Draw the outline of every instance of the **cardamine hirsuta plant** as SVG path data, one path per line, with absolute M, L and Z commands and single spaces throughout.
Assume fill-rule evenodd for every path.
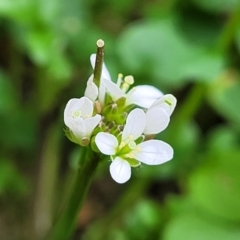
M 84 96 L 77 98 L 73 98 L 69 100 L 64 111 L 64 121 L 66 126 L 65 133 L 68 139 L 86 149 L 87 154 L 81 154 L 79 162 L 79 171 L 69 200 L 60 217 L 58 222 L 50 235 L 50 239 L 68 239 L 74 227 L 75 221 L 91 178 L 99 162 L 103 159 L 103 155 L 107 155 L 110 162 L 110 173 L 113 179 L 118 183 L 125 183 L 131 178 L 131 168 L 137 168 L 143 163 L 149 165 L 157 165 L 165 163 L 173 158 L 173 150 L 171 146 L 163 141 L 153 139 L 155 135 L 163 131 L 169 124 L 171 115 L 176 105 L 176 98 L 170 94 L 164 94 L 155 87 L 148 85 L 144 85 L 134 86 L 134 80 L 133 76 L 124 76 L 119 73 L 116 83 L 112 81 L 109 73 L 104 63 L 104 40 L 97 40 L 97 54 L 92 54 L 90 60 L 94 71 L 86 83 L 86 87 Z
M 94 69 L 100 71 L 92 75 L 87 82 L 87 86 L 83 97 L 70 99 L 64 111 L 64 121 L 67 127 L 66 132 L 67 137 L 72 141 L 82 146 L 90 146 L 92 151 L 109 155 L 111 160 L 110 171 L 112 178 L 119 183 L 124 183 L 129 180 L 131 173 L 131 167 L 139 167 L 141 163 L 152 165 L 158 165 L 170 160 L 173 156 L 173 150 L 169 144 L 159 140 L 153 140 L 154 135 L 159 133 L 165 129 L 169 123 L 171 115 L 176 105 L 176 98 L 170 94 L 165 95 L 153 86 L 145 85 L 136 86 L 132 87 L 134 80 L 133 76 L 127 76 L 123 78 L 122 74 L 119 74 L 116 84 L 112 81 L 109 73 L 103 61 L 103 52 L 104 42 L 98 39 L 97 45 L 101 52 L 96 56 L 95 54 L 91 55 L 91 62 Z

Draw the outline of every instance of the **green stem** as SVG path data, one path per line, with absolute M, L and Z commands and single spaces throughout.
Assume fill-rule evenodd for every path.
M 224 53 L 227 51 L 232 41 L 237 28 L 239 27 L 240 21 L 240 3 L 232 14 L 223 31 L 219 38 L 216 48 L 219 52 Z
M 97 154 L 95 154 L 91 151 L 88 151 L 88 149 L 84 148 L 82 153 L 80 157 L 80 161 L 79 168 L 76 174 L 75 180 L 72 187 L 69 199 L 62 210 L 60 218 L 57 221 L 55 225 L 50 233 L 46 239 L 49 240 L 66 240 L 70 238 L 74 230 L 76 223 L 78 214 L 80 210 L 91 182 L 100 160 Z
M 172 128 L 178 128 L 183 124 L 187 122 L 192 119 L 192 118 L 195 114 L 199 108 L 201 104 L 205 94 L 207 88 L 205 84 L 199 83 L 198 83 L 194 85 L 189 94 L 182 104 L 181 106 L 176 113 L 171 123 Z
M 117 200 L 117 204 L 115 204 L 106 217 L 94 223 L 87 231 L 83 238 L 84 240 L 86 239 L 99 240 L 106 239 L 108 234 L 111 230 L 119 221 L 126 212 L 131 208 L 132 208 L 137 201 L 145 192 L 151 183 L 151 179 L 147 178 L 148 179 L 136 179 L 132 181 L 126 190 L 126 191 L 125 195 L 124 193 L 121 198 Z
M 174 130 L 179 129 L 181 124 L 188 121 L 192 118 L 199 108 L 201 104 L 207 89 L 207 85 L 200 82 L 194 85 L 191 91 L 185 100 L 181 107 L 177 112 L 177 113 L 173 119 L 171 125 Z M 218 43 L 216 46 L 216 51 L 223 53 L 227 51 L 231 43 L 234 36 L 236 30 L 240 23 L 240 4 L 239 4 L 235 11 L 232 13 L 231 17 L 227 23 L 221 34 L 219 38 Z
M 95 84 L 99 87 L 100 83 L 101 76 L 102 72 L 102 68 L 104 60 L 104 41 L 100 39 L 100 40 L 97 41 L 97 51 L 96 55 L 95 66 L 93 76 L 94 74 L 94 78 L 93 80 Z

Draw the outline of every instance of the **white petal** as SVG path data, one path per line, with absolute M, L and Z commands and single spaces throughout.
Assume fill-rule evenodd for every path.
M 101 77 L 107 79 L 111 80 L 111 77 L 107 68 L 105 64 L 103 63 L 102 69 L 102 73 Z M 93 69 L 95 68 L 96 54 L 92 54 L 90 57 L 90 61 Z
M 72 98 L 74 99 L 70 99 L 67 104 L 64 111 L 64 118 L 68 116 L 70 117 L 71 116 L 71 112 L 75 109 L 77 109 L 77 105 L 78 105 L 80 99 L 78 98 Z
M 170 117 L 176 105 L 177 101 L 175 97 L 174 96 L 170 94 L 167 94 L 163 96 L 152 104 L 151 108 L 160 107 L 164 109 L 169 115 Z
M 93 102 L 91 101 L 86 97 L 83 97 L 79 99 L 75 98 L 69 100 L 64 111 L 64 120 L 66 125 L 68 125 L 66 121 L 67 121 L 67 117 L 72 117 L 72 112 L 76 110 L 80 110 L 81 112 L 82 117 L 88 116 L 92 116 L 93 108 Z
M 140 152 L 134 153 L 136 159 L 146 164 L 151 165 L 156 165 L 164 163 L 172 159 L 173 155 L 173 151 L 172 147 L 168 144 L 162 141 L 158 140 L 149 140 L 139 144 L 138 147 L 142 150 L 138 151 Z
M 68 121 L 67 122 L 68 124 L 65 123 L 69 128 L 72 132 L 76 138 L 76 140 L 77 138 L 80 142 L 82 138 L 86 136 L 85 122 L 84 121 L 82 118 L 76 119 L 75 119 L 68 117 Z
M 87 117 L 91 117 L 93 112 L 93 102 L 86 97 L 81 97 L 83 98 L 80 98 L 81 103 L 81 107 L 80 107 L 79 108 L 81 112 L 83 118 L 85 118 L 87 115 Z M 80 105 L 80 104 L 79 102 L 79 107 Z
M 149 134 L 155 134 L 159 133 L 165 129 L 168 125 L 170 120 L 170 118 L 166 111 L 162 108 L 151 108 L 146 111 L 147 124 L 145 130 L 144 129 L 144 134 L 148 135 Z
M 114 155 L 116 152 L 118 146 L 118 142 L 117 138 L 113 135 L 108 133 L 107 133 L 102 132 L 98 133 L 95 139 L 96 144 L 98 148 L 103 154 L 110 155 Z
M 122 183 L 124 183 L 130 179 L 131 175 L 131 168 L 129 163 L 125 160 L 119 157 L 116 157 L 113 161 L 110 166 L 110 173 L 113 179 L 117 182 L 121 184 Z
M 120 89 L 118 85 L 107 79 L 102 79 L 103 82 L 107 93 L 112 97 L 113 101 L 115 101 L 124 96 L 125 96 L 124 92 Z
M 70 110 L 71 108 L 77 100 L 78 99 L 70 99 L 67 104 L 64 110 L 64 121 L 65 125 L 69 127 L 70 129 L 69 124 L 71 125 L 70 121 L 69 123 L 69 118 L 71 118 L 70 114 Z
M 72 121 L 72 113 L 73 111 L 81 108 L 84 103 L 84 102 L 83 98 L 81 101 L 79 98 L 72 98 L 74 99 L 70 99 L 67 104 L 64 111 L 64 121 L 65 125 L 69 127 L 70 129 L 71 127 L 72 123 L 71 119 Z
M 98 95 L 98 88 L 94 82 L 93 81 L 93 75 L 91 75 L 87 82 L 87 86 L 85 91 L 84 96 L 88 98 L 93 101 L 95 101 Z
M 122 141 L 124 141 L 130 136 L 134 137 L 130 140 L 134 140 L 138 138 L 143 132 L 146 126 L 146 115 L 142 109 L 140 109 L 136 108 L 130 112 L 127 118 L 125 126 L 123 130 L 122 137 Z
M 93 117 L 85 119 L 85 126 L 86 136 L 90 137 L 93 131 L 98 124 L 101 120 L 101 116 L 98 114 Z
M 127 94 L 127 98 L 126 105 L 134 104 L 145 108 L 149 108 L 157 99 L 163 96 L 163 93 L 156 88 L 152 86 L 148 85 L 140 85 L 131 89 Z

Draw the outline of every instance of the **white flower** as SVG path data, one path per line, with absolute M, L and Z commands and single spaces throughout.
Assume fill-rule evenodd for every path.
M 169 116 L 165 110 L 161 108 L 151 108 L 147 110 L 146 115 L 147 121 L 146 126 L 144 130 L 144 134 L 148 135 L 157 134 L 163 131 L 168 125 L 170 121 L 170 117 Z
M 113 101 L 115 101 L 122 97 L 126 97 L 126 101 L 125 106 L 132 104 L 145 108 L 149 108 L 157 99 L 163 96 L 163 93 L 156 88 L 152 86 L 148 85 L 140 85 L 133 88 L 129 91 L 127 92 L 128 89 L 130 85 L 132 85 L 134 81 L 132 76 L 128 76 L 124 79 L 128 79 L 121 86 L 122 80 L 121 78 L 119 78 L 117 84 L 112 81 L 108 70 L 105 64 L 103 64 L 102 73 L 99 89 L 98 96 L 99 102 L 100 100 L 101 105 L 104 105 L 104 102 L 106 93 L 107 93 L 112 97 Z M 95 65 L 96 54 L 92 54 L 90 58 L 91 64 L 94 69 Z
M 161 108 L 165 110 L 169 116 L 170 117 L 176 106 L 177 101 L 175 97 L 171 94 L 167 94 L 165 95 L 164 95 L 160 98 L 154 102 L 153 103 L 150 107 L 150 109 Z
M 162 141 L 158 140 L 149 140 L 144 142 L 138 143 L 143 133 L 146 128 L 147 120 L 147 116 L 142 109 L 133 109 L 129 114 L 126 121 L 126 124 L 123 130 L 120 141 L 114 135 L 107 133 L 101 132 L 97 134 L 95 141 L 98 148 L 102 153 L 107 155 L 111 155 L 112 162 L 110 166 L 110 173 L 112 177 L 116 182 L 121 183 L 128 181 L 131 175 L 131 166 L 134 167 L 139 166 L 141 162 L 150 165 L 156 165 L 161 164 L 172 159 L 173 155 L 173 150 L 170 145 Z
M 158 99 L 163 96 L 163 93 L 156 88 L 152 86 L 148 85 L 138 85 L 140 86 L 133 87 L 127 94 L 126 106 L 127 105 L 134 104 L 144 108 L 148 108 Z
M 146 129 L 145 127 L 144 134 L 148 135 L 152 134 L 156 134 L 164 130 L 168 125 L 170 121 L 170 117 L 176 105 L 177 100 L 174 96 L 170 94 L 166 94 L 154 102 L 146 112 L 147 122 Z
M 93 116 L 93 102 L 91 101 L 86 97 L 83 97 L 79 99 L 75 98 L 69 100 L 64 111 L 64 121 L 66 125 L 70 130 L 72 141 L 77 143 L 83 145 L 82 141 L 83 139 L 84 138 L 89 140 L 94 129 L 97 126 L 101 119 L 101 116 L 97 114 L 97 115 Z

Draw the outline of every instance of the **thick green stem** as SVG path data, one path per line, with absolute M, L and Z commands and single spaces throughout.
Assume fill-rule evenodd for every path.
M 90 149 L 88 152 L 86 148 L 84 148 L 84 152 L 81 154 L 79 168 L 76 174 L 75 180 L 73 184 L 69 198 L 67 202 L 62 210 L 60 218 L 57 221 L 55 225 L 50 233 L 46 239 L 49 240 L 65 240 L 70 239 L 75 227 L 78 215 L 84 200 L 93 176 L 96 170 L 100 160 L 98 155 L 93 153 Z
M 95 84 L 99 87 L 100 83 L 101 76 L 102 72 L 102 68 L 104 60 L 104 41 L 100 39 L 100 40 L 97 41 L 97 49 L 95 65 L 94 72 L 94 78 L 93 80 Z

